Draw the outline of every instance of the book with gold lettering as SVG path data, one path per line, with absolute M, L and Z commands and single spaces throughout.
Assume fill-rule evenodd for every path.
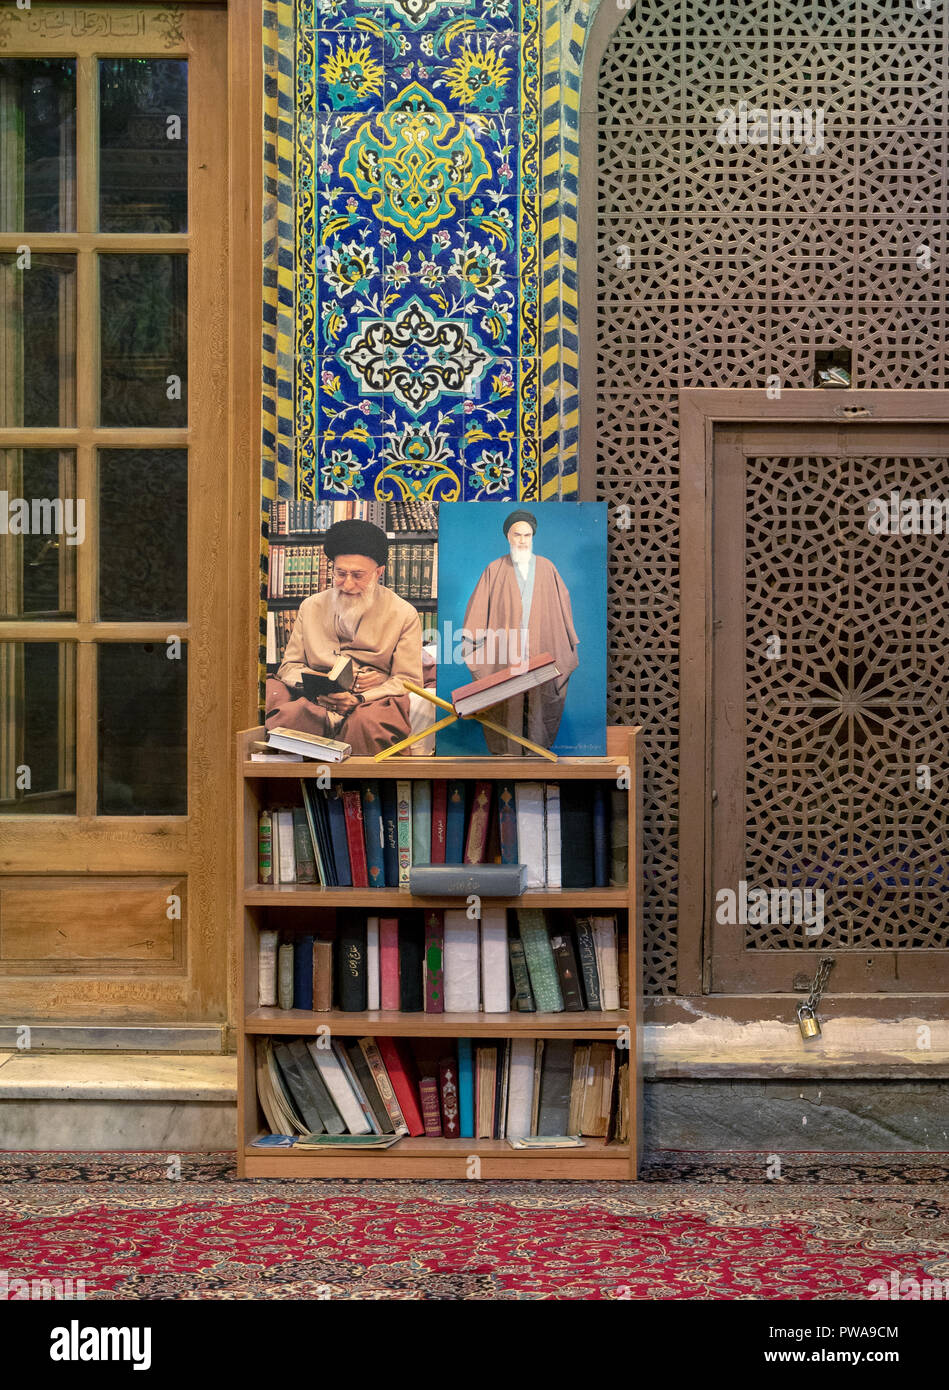
M 356 913 L 341 910 L 338 914 L 338 929 L 336 957 L 338 1006 L 341 1011 L 348 1012 L 364 1011 L 367 1007 L 367 951 L 365 918 Z

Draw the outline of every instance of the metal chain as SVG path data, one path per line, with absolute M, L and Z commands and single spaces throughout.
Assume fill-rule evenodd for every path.
M 836 962 L 834 957 L 823 957 L 819 961 L 812 989 L 803 1007 L 816 1012 L 830 974 Z

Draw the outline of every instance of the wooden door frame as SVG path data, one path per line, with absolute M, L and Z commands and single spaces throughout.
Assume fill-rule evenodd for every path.
M 949 390 L 784 390 L 776 401 L 763 389 L 685 389 L 679 392 L 680 426 L 680 592 L 682 596 L 680 638 L 680 767 L 679 810 L 680 831 L 678 953 L 678 995 L 702 997 L 704 1011 L 735 1017 L 762 1017 L 762 1004 L 773 1007 L 788 996 L 778 994 L 714 995 L 708 994 L 708 943 L 705 938 L 705 905 L 709 895 L 708 824 L 711 791 L 710 678 L 712 571 L 711 473 L 716 430 L 731 425 L 814 423 L 832 427 L 851 422 L 949 424 Z M 882 995 L 866 994 L 829 995 L 821 1006 L 823 1016 L 857 1013 L 877 1017 L 900 1017 L 917 1010 L 922 1017 L 932 1016 L 934 1005 L 943 1013 L 949 996 L 944 994 Z M 702 845 L 702 855 L 682 853 L 684 845 Z

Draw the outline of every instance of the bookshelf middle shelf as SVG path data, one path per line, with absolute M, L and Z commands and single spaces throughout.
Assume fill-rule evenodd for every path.
M 356 1035 L 402 1036 L 415 1037 L 421 1032 L 430 1036 L 459 1037 L 498 1037 L 511 1036 L 592 1038 L 616 1040 L 618 1030 L 630 1027 L 630 1015 L 627 1010 L 593 1011 L 568 1011 L 556 1013 L 518 1012 L 495 1013 L 473 1012 L 429 1013 L 377 1010 L 346 1012 L 336 1010 L 319 1012 L 275 1007 L 259 1007 L 245 1015 L 244 1030 L 253 1034 L 302 1036 L 329 1028 L 331 1036 Z
M 465 908 L 467 897 L 417 895 L 395 888 L 323 888 L 313 885 L 285 884 L 245 887 L 243 895 L 243 906 L 263 908 L 298 907 L 362 907 L 372 910 L 384 907 L 422 909 Z M 482 897 L 485 906 L 509 908 L 569 908 L 580 912 L 599 908 L 616 910 L 628 907 L 628 889 L 592 888 L 588 889 L 529 889 L 517 897 Z

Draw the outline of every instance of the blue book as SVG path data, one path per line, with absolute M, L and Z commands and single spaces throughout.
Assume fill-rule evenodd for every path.
M 431 782 L 427 780 L 414 780 L 412 784 L 412 863 L 431 864 L 431 823 L 432 791 Z
M 515 791 L 513 782 L 499 782 L 497 786 L 499 831 L 501 854 L 501 862 L 505 864 L 519 864 Z
M 448 781 L 447 790 L 446 842 L 445 862 L 449 864 L 459 864 L 463 863 L 465 829 L 465 781 Z
M 306 934 L 294 940 L 293 969 L 293 1008 L 313 1011 L 313 955 L 314 935 Z
M 458 1056 L 459 1124 L 459 1135 L 463 1138 L 475 1138 L 474 1112 L 474 1080 L 472 1044 L 470 1039 L 459 1038 L 457 1042 Z
M 352 882 L 345 822 L 344 806 L 342 798 L 342 787 L 338 783 L 328 791 L 327 800 L 332 851 L 336 873 L 337 885 L 343 887 L 352 887 Z
M 363 784 L 362 791 L 362 805 L 368 874 L 368 883 L 370 888 L 380 888 L 386 885 L 384 857 L 383 823 L 380 787 L 378 781 L 370 781 Z
M 594 786 L 593 817 L 594 861 L 594 885 L 598 887 L 609 887 L 610 852 L 609 831 L 609 812 L 607 788 L 603 782 L 595 782 Z
M 382 810 L 384 877 L 386 886 L 395 888 L 399 886 L 398 840 L 398 802 L 396 781 L 387 779 L 381 783 L 381 796 Z

